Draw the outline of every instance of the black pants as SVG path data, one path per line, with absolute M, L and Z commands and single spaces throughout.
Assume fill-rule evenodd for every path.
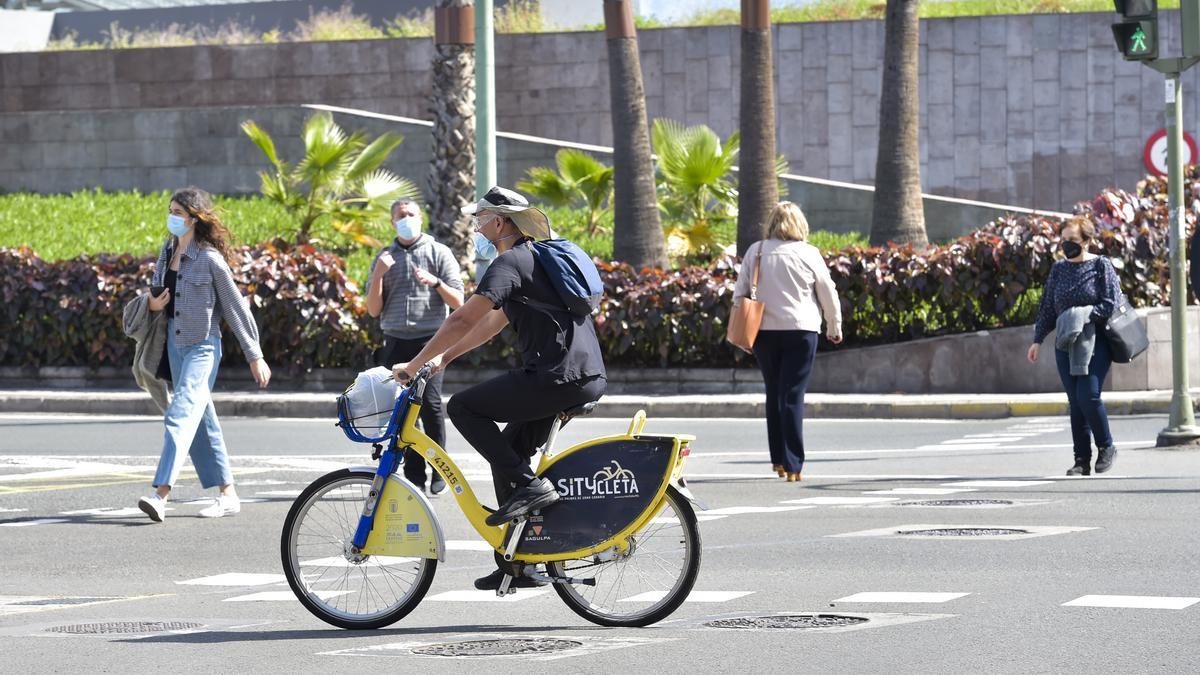
M 599 399 L 606 390 L 606 380 L 599 376 L 574 382 L 558 384 L 541 381 L 536 374 L 522 371 L 512 371 L 457 393 L 449 400 L 448 413 L 455 426 L 464 437 L 491 465 L 498 503 L 503 503 L 516 486 L 523 486 L 536 478 L 530 466 L 530 458 L 547 439 L 556 415 L 566 409 Z M 508 423 L 502 432 L 497 422 Z
M 787 472 L 801 473 L 805 457 L 803 437 L 804 396 L 810 379 L 817 346 L 817 333 L 812 331 L 792 330 L 761 330 L 758 334 L 753 349 L 763 375 L 766 387 L 766 412 L 770 458 L 773 465 L 782 465 Z
M 1071 376 L 1069 352 L 1055 349 L 1056 363 L 1064 389 L 1068 397 L 1074 455 L 1077 460 L 1090 463 L 1092 455 L 1092 439 L 1098 447 L 1111 447 L 1113 442 L 1106 408 L 1101 398 L 1103 385 L 1112 363 L 1109 343 L 1102 330 L 1097 330 L 1092 357 L 1089 363 L 1087 376 Z
M 445 412 L 442 400 L 443 373 L 439 373 L 428 381 L 420 416 L 426 434 L 439 445 L 445 448 Z M 389 367 L 406 362 L 417 356 L 431 337 L 412 339 L 404 339 L 386 335 L 384 345 L 373 354 L 376 365 Z M 404 461 L 404 473 L 406 478 L 416 486 L 424 487 L 426 479 L 426 462 L 416 451 L 406 451 Z

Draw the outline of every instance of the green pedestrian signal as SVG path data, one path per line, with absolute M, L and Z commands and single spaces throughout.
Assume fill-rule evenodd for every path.
M 1148 51 L 1146 44 L 1146 35 L 1142 27 L 1139 25 L 1134 32 L 1132 36 L 1131 52 L 1138 53 Z
M 1126 60 L 1148 61 L 1158 58 L 1157 21 L 1157 0 L 1114 0 L 1116 12 L 1121 15 L 1121 21 L 1112 25 L 1112 30 L 1118 49 Z

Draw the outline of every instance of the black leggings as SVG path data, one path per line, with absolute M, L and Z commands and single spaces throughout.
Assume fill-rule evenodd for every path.
M 536 478 L 530 466 L 530 458 L 547 439 L 554 420 L 562 410 L 600 399 L 606 388 L 606 379 L 599 376 L 567 383 L 555 384 L 543 381 L 534 373 L 515 370 L 469 388 L 452 396 L 446 408 L 450 419 L 463 436 L 491 465 L 498 503 L 503 503 L 515 486 L 524 486 Z M 501 432 L 497 422 L 507 422 L 506 428 Z
M 443 374 L 439 373 L 427 381 L 424 400 L 421 410 L 420 417 L 425 433 L 440 446 L 445 448 L 445 413 L 442 397 Z M 385 335 L 385 345 L 375 352 L 374 357 L 376 365 L 390 368 L 396 364 L 407 362 L 418 355 L 430 338 L 404 339 Z M 426 479 L 426 462 L 416 451 L 406 451 L 403 464 L 405 477 L 416 486 L 424 487 Z

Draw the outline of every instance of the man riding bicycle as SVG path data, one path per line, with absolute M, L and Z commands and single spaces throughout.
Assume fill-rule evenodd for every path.
M 560 496 L 550 482 L 533 474 L 529 459 L 546 440 L 558 414 L 569 408 L 598 400 L 606 390 L 606 374 L 592 317 L 572 314 L 564 305 L 544 269 L 536 261 L 531 242 L 552 238 L 548 218 L 520 195 L 504 188 L 494 186 L 476 203 L 462 208 L 463 213 L 474 216 L 476 249 L 487 256 L 493 248 L 499 254 L 489 266 L 473 295 L 447 320 L 412 361 L 393 366 L 395 379 L 405 383 L 422 364 L 431 363 L 436 374 L 458 357 L 487 342 L 510 323 L 516 331 L 522 367 L 453 395 L 447 407 L 448 416 L 467 441 L 490 463 L 499 507 L 486 521 L 495 526 L 554 503 Z M 499 570 L 474 582 L 478 590 L 498 589 L 505 573 Z M 541 585 L 525 576 L 512 580 L 515 588 Z M 503 432 L 497 423 L 506 422 Z

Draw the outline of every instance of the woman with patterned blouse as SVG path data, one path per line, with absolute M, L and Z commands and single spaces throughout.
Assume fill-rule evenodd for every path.
M 1028 361 L 1036 364 L 1042 340 L 1072 312 L 1092 325 L 1083 328 L 1095 342 L 1084 374 L 1072 374 L 1070 354 L 1059 339 L 1055 352 L 1056 363 L 1069 403 L 1075 463 L 1067 472 L 1068 476 L 1091 475 L 1092 439 L 1099 450 L 1094 471 L 1102 474 L 1111 468 L 1116 452 L 1101 394 L 1104 382 L 1112 363 L 1109 346 L 1103 330 L 1107 320 L 1119 303 L 1122 295 L 1118 278 L 1109 258 L 1092 254 L 1088 249 L 1096 238 L 1095 225 L 1088 218 L 1072 218 L 1060 230 L 1061 249 L 1065 259 L 1055 262 L 1046 282 L 1037 318 L 1033 342 L 1028 351 Z

